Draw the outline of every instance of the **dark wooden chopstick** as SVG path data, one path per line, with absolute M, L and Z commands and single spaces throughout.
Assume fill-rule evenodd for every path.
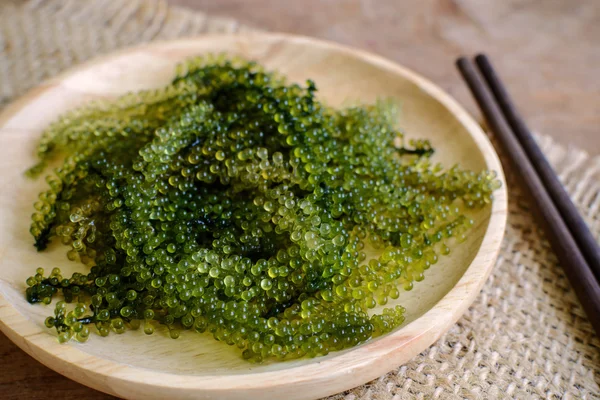
M 471 61 L 463 57 L 457 61 L 457 66 L 468 85 L 486 119 L 489 126 L 498 142 L 502 146 L 503 153 L 510 162 L 515 170 L 525 192 L 531 201 L 532 211 L 542 226 L 553 249 L 588 317 L 597 334 L 600 334 L 600 286 L 586 260 L 557 208 L 554 204 L 543 183 L 512 131 L 490 91 L 475 69 Z
M 497 74 L 488 58 L 481 54 L 475 57 L 475 61 L 480 71 L 512 130 L 543 183 L 547 191 L 569 229 L 571 233 L 597 280 L 600 281 L 600 248 L 591 232 L 555 173 L 553 169 L 537 144 L 531 133 Z

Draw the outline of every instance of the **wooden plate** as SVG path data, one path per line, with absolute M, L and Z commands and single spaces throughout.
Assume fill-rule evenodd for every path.
M 437 151 L 435 158 L 449 166 L 457 163 L 472 170 L 493 169 L 503 178 L 501 166 L 492 146 L 478 125 L 454 100 L 433 84 L 415 73 L 375 55 L 314 39 L 276 34 L 212 36 L 154 44 L 127 50 L 87 63 L 43 84 L 7 108 L 0 117 L 0 219 L 2 226 L 0 242 L 0 329 L 26 352 L 47 366 L 83 384 L 119 397 L 143 399 L 251 399 L 312 399 L 349 389 L 375 378 L 407 361 L 433 343 L 462 315 L 476 297 L 492 268 L 500 247 L 507 216 L 505 185 L 496 192 L 492 207 L 477 213 L 477 223 L 468 240 L 428 271 L 425 279 L 396 300 L 407 308 L 407 322 L 394 332 L 354 348 L 319 358 L 255 365 L 243 361 L 235 349 L 192 332 L 184 332 L 178 340 L 168 339 L 163 331 L 146 338 L 141 330 L 102 338 L 93 334 L 87 343 L 58 344 L 54 331 L 44 328 L 43 319 L 52 313 L 54 307 L 28 304 L 24 298 L 25 280 L 39 266 L 49 270 L 56 266 L 69 272 L 85 268 L 66 259 L 66 248 L 59 245 L 37 254 L 28 230 L 34 201 L 44 185 L 43 179 L 32 181 L 24 178 L 23 171 L 34 163 L 34 147 L 42 129 L 67 110 L 95 99 L 110 98 L 129 91 L 162 86 L 170 80 L 177 62 L 191 56 L 211 52 L 242 55 L 279 71 L 294 81 L 315 80 L 321 97 L 333 106 L 355 101 L 370 102 L 382 97 L 395 98 L 401 106 L 399 125 L 410 136 L 430 138 Z

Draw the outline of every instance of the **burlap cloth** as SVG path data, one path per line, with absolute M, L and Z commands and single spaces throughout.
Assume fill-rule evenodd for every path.
M 600 343 L 547 243 L 536 229 L 525 200 L 517 187 L 509 182 L 510 202 L 507 232 L 496 267 L 473 306 L 441 339 L 410 362 L 376 380 L 330 399 L 444 399 L 519 398 L 600 399 Z M 0 107 L 33 86 L 69 67 L 102 53 L 147 41 L 197 35 L 208 32 L 237 32 L 251 29 L 230 20 L 209 17 L 201 13 L 172 7 L 163 1 L 79 0 L 54 0 L 21 2 L 5 1 L 0 7 Z M 579 149 L 562 147 L 547 136 L 538 136 L 541 145 L 597 237 L 600 233 L 600 157 L 591 157 Z

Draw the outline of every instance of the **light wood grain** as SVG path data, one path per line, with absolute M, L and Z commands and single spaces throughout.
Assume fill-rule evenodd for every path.
M 95 99 L 112 98 L 124 92 L 163 85 L 172 77 L 175 63 L 190 56 L 208 52 L 224 52 L 254 59 L 298 82 L 311 78 L 317 82 L 320 97 L 331 105 L 373 101 L 382 97 L 392 97 L 403 107 L 398 123 L 408 136 L 429 137 L 438 151 L 435 159 L 449 165 L 456 163 L 473 170 L 494 169 L 503 177 L 499 161 L 490 143 L 479 127 L 460 106 L 436 86 L 414 73 L 376 56 L 337 45 L 301 37 L 256 34 L 244 36 L 216 36 L 162 43 L 127 50 L 80 66 L 46 83 L 7 109 L 0 117 L 0 166 L 4 173 L 0 181 L 0 220 L 3 224 L 0 245 L 0 329 L 27 353 L 58 372 L 94 388 L 120 397 L 149 399 L 170 398 L 240 399 L 263 398 L 312 399 L 359 385 L 403 363 L 428 346 L 452 325 L 473 301 L 490 272 L 499 249 L 506 220 L 506 193 L 504 185 L 498 192 L 491 208 L 476 213 L 477 223 L 468 240 L 426 273 L 426 279 L 396 301 L 407 307 L 407 323 L 394 332 L 353 349 L 320 358 L 254 365 L 244 362 L 234 350 L 209 338 L 186 332 L 175 342 L 160 332 L 147 338 L 140 331 L 103 338 L 94 336 L 85 344 L 59 345 L 53 333 L 43 327 L 43 320 L 51 311 L 49 307 L 29 305 L 24 299 L 24 280 L 38 266 L 74 271 L 83 267 L 66 261 L 64 248 L 56 246 L 41 254 L 34 251 L 28 231 L 28 221 L 33 202 L 44 183 L 24 180 L 22 172 L 35 161 L 32 157 L 35 140 L 43 128 L 64 111 Z

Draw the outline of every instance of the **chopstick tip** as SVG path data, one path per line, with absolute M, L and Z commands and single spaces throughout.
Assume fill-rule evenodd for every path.
M 455 63 L 459 68 L 462 65 L 464 65 L 469 62 L 468 58 L 464 56 L 462 56 L 457 59 L 456 59 Z
M 477 64 L 480 65 L 483 63 L 485 64 L 489 64 L 489 60 L 486 54 L 484 53 L 480 53 L 476 55 L 474 59 Z

